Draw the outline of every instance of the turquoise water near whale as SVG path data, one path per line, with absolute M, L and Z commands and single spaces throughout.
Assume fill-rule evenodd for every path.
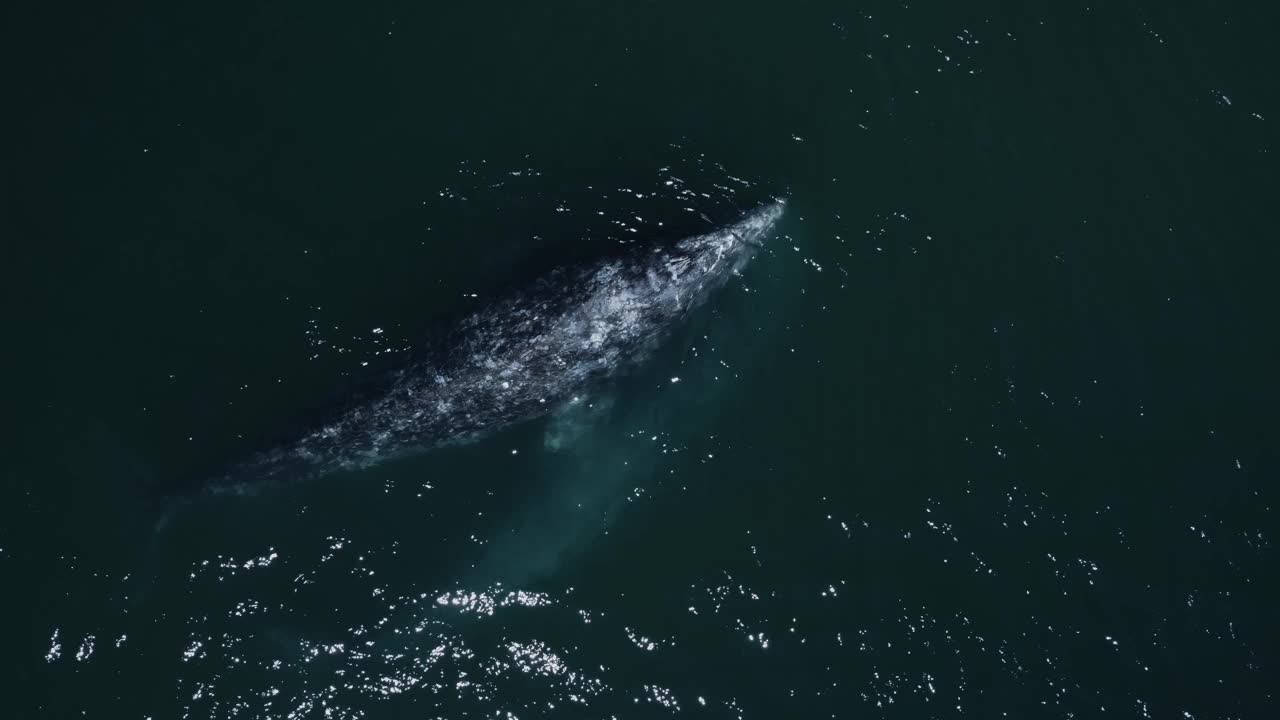
M 4 182 L 5 440 L 0 510 L 5 718 L 549 718 L 1036 717 L 1272 718 L 1280 641 L 1276 574 L 1275 87 L 1268 71 L 1276 11 L 1261 4 L 654 2 L 304 5 L 13 8 L 3 30 L 11 58 Z M 463 313 L 554 266 L 705 227 L 773 194 L 790 199 L 779 234 L 726 290 L 690 316 L 652 361 L 570 408 L 479 440 L 371 469 L 246 495 L 166 506 L 156 491 L 354 386 Z

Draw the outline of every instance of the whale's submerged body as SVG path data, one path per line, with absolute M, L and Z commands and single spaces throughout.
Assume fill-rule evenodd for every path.
M 391 372 L 379 386 L 382 390 L 333 414 L 318 426 L 304 428 L 284 442 L 253 453 L 201 478 L 198 490 L 212 492 L 243 492 L 262 484 L 310 479 L 335 471 L 360 469 L 391 458 L 471 438 L 547 413 L 610 374 L 643 359 L 689 310 L 698 305 L 745 266 L 768 236 L 783 213 L 785 201 L 774 201 L 754 209 L 734 224 L 666 246 L 634 251 L 625 257 L 552 272 L 529 287 L 466 317 L 452 335 L 446 351 Z

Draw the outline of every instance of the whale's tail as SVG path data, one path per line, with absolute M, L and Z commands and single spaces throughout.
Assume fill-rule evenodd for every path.
M 128 544 L 137 550 L 122 559 L 128 565 L 123 575 L 129 584 L 120 596 L 121 601 L 133 606 L 142 601 L 159 574 L 162 542 L 166 529 L 179 506 L 155 491 L 158 476 L 151 464 L 114 430 L 101 423 L 93 427 L 87 438 L 87 471 L 97 474 L 115 488 L 127 488 L 125 492 L 107 493 L 105 500 L 111 505 L 106 509 L 120 522 L 116 524 L 129 539 Z

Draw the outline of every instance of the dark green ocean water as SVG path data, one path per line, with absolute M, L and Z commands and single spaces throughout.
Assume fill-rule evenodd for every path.
M 0 716 L 7 718 L 1184 718 L 1276 718 L 1280 670 L 1277 562 L 1276 13 L 1268 3 L 782 2 L 303 3 L 290 0 L 246 5 L 36 6 L 6 10 L 3 254 L 5 388 L 0 526 Z M 593 394 L 589 410 L 563 411 L 465 445 L 321 481 L 166 507 L 160 491 L 365 377 L 484 300 L 553 266 L 693 229 L 695 210 L 718 222 L 775 193 L 790 199 L 779 237 L 711 303 L 694 312 L 650 363 Z

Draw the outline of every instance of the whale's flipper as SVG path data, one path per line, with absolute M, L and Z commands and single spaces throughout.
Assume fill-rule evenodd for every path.
M 544 435 L 544 447 L 552 451 L 560 451 L 570 449 L 595 427 L 607 419 L 614 406 L 614 397 L 606 394 L 594 394 L 576 397 L 562 404 L 549 419 Z

